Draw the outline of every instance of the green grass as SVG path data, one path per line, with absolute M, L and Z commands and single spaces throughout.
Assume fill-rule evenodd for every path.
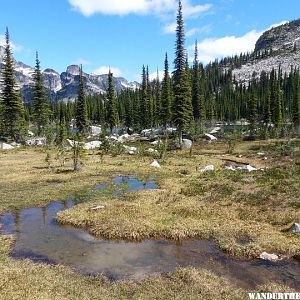
M 188 151 L 173 151 L 161 162 L 162 168 L 158 170 L 150 167 L 152 156 L 104 156 L 103 161 L 96 155 L 88 155 L 84 169 L 79 172 L 72 172 L 70 159 L 65 168 L 60 168 L 58 163 L 54 162 L 52 171 L 48 170 L 45 161 L 46 154 L 38 149 L 22 149 L 14 151 L 0 152 L 0 168 L 1 180 L 0 213 L 11 209 L 45 205 L 51 201 L 59 199 L 63 200 L 72 195 L 78 194 L 83 195 L 92 194 L 96 196 L 92 201 L 80 204 L 71 209 L 59 213 L 58 220 L 63 223 L 85 228 L 95 235 L 113 239 L 141 240 L 147 238 L 157 238 L 182 239 L 194 237 L 214 240 L 222 250 L 233 256 L 255 258 L 263 251 L 284 253 L 289 255 L 300 254 L 300 238 L 285 231 L 292 222 L 300 222 L 299 152 L 292 150 L 292 156 L 278 156 L 278 151 L 273 149 L 275 142 L 271 140 L 264 142 L 248 142 L 238 143 L 235 147 L 235 152 L 244 155 L 241 159 L 227 154 L 228 150 L 226 143 L 207 144 L 202 142 L 194 146 L 191 156 Z M 152 277 L 141 282 L 125 281 L 110 282 L 103 276 L 92 277 L 80 275 L 67 267 L 34 263 L 28 260 L 14 260 L 8 256 L 12 242 L 11 237 L 0 236 L 0 299 L 247 299 L 246 291 L 239 289 L 231 282 L 204 270 L 189 269 L 179 269 L 165 275 Z M 122 197 L 103 196 L 103 191 L 92 191 L 96 184 L 110 183 L 112 178 L 119 175 L 138 174 L 143 177 L 156 174 L 160 190 L 127 193 Z M 249 173 L 241 171 L 232 172 L 224 169 L 224 159 L 246 161 L 258 168 L 269 167 L 266 171 Z M 201 174 L 196 170 L 210 164 L 214 164 L 217 171 Z M 262 160 L 256 153 L 257 149 L 267 150 L 268 160 Z M 92 213 L 89 208 L 95 204 L 104 204 L 106 208 Z M 260 289 L 274 288 L 272 282 Z

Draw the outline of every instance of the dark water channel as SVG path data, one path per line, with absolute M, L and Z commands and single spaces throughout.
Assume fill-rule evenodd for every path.
M 296 260 L 283 261 L 275 263 L 258 260 L 247 261 L 234 259 L 227 256 L 211 241 L 197 240 L 184 241 L 179 243 L 163 240 L 147 240 L 139 243 L 119 241 L 109 241 L 95 238 L 84 230 L 57 224 L 55 219 L 57 212 L 67 209 L 83 201 L 87 201 L 91 197 L 75 197 L 65 201 L 56 201 L 42 208 L 31 208 L 3 214 L 0 219 L 2 225 L 1 234 L 15 234 L 16 240 L 11 255 L 18 259 L 29 258 L 35 261 L 67 265 L 84 274 L 104 274 L 112 279 L 141 279 L 154 274 L 167 272 L 173 270 L 177 267 L 184 267 L 191 266 L 210 270 L 219 275 L 228 277 L 241 287 L 252 288 L 259 284 L 275 281 L 300 289 L 300 265 Z M 129 191 L 152 189 L 157 188 L 153 178 L 149 178 L 145 181 L 140 181 L 135 177 L 118 177 L 113 180 L 113 189 L 108 193 L 117 195 Z M 105 190 L 107 186 L 99 185 L 95 190 Z

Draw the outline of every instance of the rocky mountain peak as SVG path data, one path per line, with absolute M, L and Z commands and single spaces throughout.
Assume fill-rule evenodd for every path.
M 299 46 L 300 42 L 300 19 L 298 19 L 273 28 L 263 33 L 256 43 L 255 48 L 255 52 L 270 50 L 276 51 L 281 50 L 293 50 L 295 46 Z
M 71 65 L 67 67 L 66 73 L 68 73 L 75 76 L 78 75 L 79 75 L 80 71 L 80 67 L 77 65 Z
M 300 69 L 300 19 L 272 28 L 263 33 L 257 41 L 255 46 L 255 50 L 250 56 L 248 60 L 238 67 L 232 67 L 232 74 L 237 82 L 242 83 L 247 83 L 254 78 L 258 79 L 262 71 L 269 73 L 273 70 L 278 71 L 279 66 L 283 75 L 289 73 L 293 69 Z

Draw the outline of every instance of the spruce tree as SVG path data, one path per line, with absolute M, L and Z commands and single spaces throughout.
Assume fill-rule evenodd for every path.
M 192 98 L 193 112 L 194 118 L 196 122 L 199 122 L 200 118 L 200 103 L 201 99 L 200 86 L 200 74 L 198 57 L 197 40 L 195 43 L 195 49 L 193 66 L 192 77 Z
M 170 125 L 171 119 L 171 110 L 172 92 L 171 81 L 169 73 L 169 66 L 167 52 L 165 56 L 164 67 L 164 75 L 162 83 L 162 88 L 161 109 L 161 120 L 164 127 L 166 128 L 169 123 Z
M 84 91 L 84 80 L 83 75 L 82 66 L 80 67 L 79 80 L 78 97 L 77 97 L 75 105 L 76 106 L 75 113 L 76 124 L 77 130 L 81 133 L 83 133 L 87 131 L 87 112 L 86 101 Z
M 115 93 L 113 83 L 113 75 L 111 72 L 111 70 L 109 70 L 108 79 L 108 84 L 107 97 L 108 103 L 107 101 L 108 108 L 107 106 L 108 112 L 107 110 L 108 116 L 108 122 L 111 133 L 112 133 L 114 127 L 117 125 L 118 121 L 118 114 L 116 102 Z
M 298 128 L 299 128 L 300 124 L 300 79 L 299 74 L 296 74 L 295 77 L 294 81 L 295 81 L 294 85 L 295 85 L 293 101 L 292 114 L 292 119 L 295 127 Z
M 38 136 L 45 132 L 45 128 L 48 123 L 50 111 L 49 107 L 49 103 L 46 95 L 46 91 L 44 87 L 43 76 L 40 67 L 40 62 L 38 56 L 38 52 L 36 52 L 36 64 L 33 76 L 34 83 L 33 87 L 31 91 L 32 98 L 31 99 L 31 106 L 33 117 L 33 121 L 36 125 L 38 129 Z
M 158 126 L 160 124 L 160 120 L 161 102 L 161 84 L 160 82 L 158 70 L 157 71 L 157 76 L 155 82 L 154 90 L 153 109 L 153 118 L 154 126 Z
M 19 140 L 22 136 L 25 123 L 24 118 L 24 109 L 22 99 L 20 94 L 17 89 L 17 86 L 14 73 L 14 68 L 13 57 L 11 49 L 10 40 L 8 29 L 6 29 L 5 40 L 5 45 L 4 66 L 1 73 L 1 81 L 2 89 L 0 101 L 1 115 L 1 130 L 3 136 L 10 139 Z
M 179 136 L 179 143 L 182 144 L 182 133 L 185 128 L 189 125 L 192 119 L 192 110 L 191 89 L 188 70 L 186 66 L 186 57 L 184 45 L 185 38 L 184 35 L 184 24 L 182 10 L 182 5 L 180 0 L 179 3 L 177 18 L 176 39 L 176 50 L 174 64 L 174 70 L 173 74 L 174 86 L 173 85 L 174 93 L 174 106 L 173 119 L 174 123 L 177 127 Z

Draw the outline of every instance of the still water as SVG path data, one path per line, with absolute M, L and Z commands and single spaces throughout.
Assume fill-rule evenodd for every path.
M 16 239 L 11 255 L 17 259 L 29 258 L 35 261 L 67 265 L 84 274 L 104 274 L 113 280 L 120 279 L 134 279 L 139 280 L 154 274 L 167 272 L 173 270 L 177 267 L 186 267 L 191 266 L 210 270 L 219 275 L 228 277 L 234 281 L 238 286 L 246 288 L 253 288 L 257 285 L 273 281 L 283 283 L 295 288 L 300 288 L 300 264 L 294 260 L 284 261 L 275 263 L 258 260 L 239 260 L 228 257 L 211 241 L 199 240 L 190 240 L 179 243 L 163 240 L 148 240 L 137 243 L 121 241 L 109 241 L 95 238 L 84 230 L 75 228 L 71 226 L 62 226 L 56 222 L 56 214 L 61 211 L 72 207 L 76 204 L 91 199 L 91 196 L 77 197 L 63 201 L 55 201 L 43 208 L 31 208 L 7 213 L 0 216 L 1 234 L 13 234 Z M 157 188 L 153 176 L 144 181 L 134 177 L 118 177 L 114 179 L 111 187 L 100 185 L 96 186 L 96 190 L 102 190 L 117 196 L 130 191 L 153 189 Z

